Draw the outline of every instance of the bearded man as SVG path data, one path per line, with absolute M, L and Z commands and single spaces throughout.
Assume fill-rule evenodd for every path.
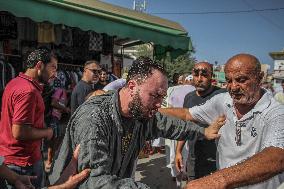
M 185 139 L 197 135 L 204 136 L 208 139 L 216 138 L 219 129 L 224 122 L 224 117 L 219 118 L 216 122 L 205 129 L 191 122 L 186 122 L 176 119 L 164 116 L 156 112 L 161 105 L 163 99 L 166 94 L 168 81 L 164 69 L 147 58 L 138 58 L 133 64 L 129 71 L 126 84 L 122 89 L 99 96 L 92 97 L 79 107 L 69 122 L 64 140 L 57 158 L 55 162 L 53 171 L 50 177 L 51 184 L 57 180 L 61 173 L 72 157 L 72 153 L 76 146 L 80 143 L 80 151 L 78 161 L 78 167 L 79 171 L 88 167 L 91 171 L 90 177 L 78 187 L 80 188 L 89 189 L 101 188 L 106 189 L 122 188 L 126 189 L 143 188 L 149 188 L 145 185 L 134 181 L 134 179 L 130 178 L 136 159 L 146 140 L 152 140 L 159 137 L 174 139 Z
M 7 85 L 4 92 L 2 100 L 2 107 L 0 127 L 0 155 L 5 158 L 4 164 L 17 173 L 21 175 L 37 175 L 37 177 L 32 184 L 37 188 L 42 187 L 43 176 L 43 172 L 41 152 L 41 143 L 44 138 L 50 140 L 53 136 L 53 128 L 44 128 L 44 102 L 41 93 L 43 89 L 43 83 L 55 77 L 57 66 L 57 59 L 56 55 L 44 49 L 37 49 L 30 53 L 26 61 L 24 73 L 20 73 L 19 76 L 11 80 Z M 12 188 L 14 186 L 9 185 L 8 188 Z

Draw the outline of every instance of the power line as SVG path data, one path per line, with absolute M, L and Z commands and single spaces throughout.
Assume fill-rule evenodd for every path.
M 284 10 L 284 7 L 280 7 L 282 8 L 275 8 L 259 9 L 242 10 L 230 11 L 213 11 L 197 12 L 153 12 L 150 14 L 162 14 L 175 15 L 173 14 L 182 15 L 198 15 L 215 14 L 236 14 L 243 13 L 260 12 L 273 11 L 277 11 Z
M 280 25 L 279 25 L 273 21 L 273 20 L 268 17 L 263 15 L 263 14 L 260 13 L 262 12 L 256 12 L 257 16 L 258 15 L 267 22 L 272 25 L 278 29 L 281 29 L 279 30 L 284 31 L 284 28 Z M 253 9 L 251 10 L 255 10 L 253 6 L 245 0 L 243 0 L 243 2 L 247 7 Z

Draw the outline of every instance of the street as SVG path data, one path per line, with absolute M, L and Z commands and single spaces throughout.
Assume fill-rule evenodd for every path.
M 146 184 L 152 189 L 177 189 L 176 184 L 176 182 L 172 180 L 170 173 L 170 169 L 166 167 L 166 156 L 163 154 L 156 153 L 156 154 L 150 156 L 149 158 L 139 159 L 135 175 L 135 180 Z

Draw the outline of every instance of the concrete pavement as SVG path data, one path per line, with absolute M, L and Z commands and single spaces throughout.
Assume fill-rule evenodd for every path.
M 136 170 L 135 176 L 135 180 L 146 184 L 152 189 L 177 189 L 175 180 L 173 181 L 170 173 L 170 169 L 166 167 L 166 158 L 164 154 L 155 154 L 153 155 L 152 155 L 148 158 L 140 159 L 138 160 L 138 164 Z

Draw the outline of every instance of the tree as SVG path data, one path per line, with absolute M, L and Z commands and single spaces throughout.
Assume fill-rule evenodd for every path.
M 153 56 L 153 48 L 151 44 L 147 43 L 145 44 L 143 44 L 135 46 L 135 49 L 138 51 L 132 54 L 135 56 L 138 57 L 142 56 L 151 58 L 152 60 Z
M 193 50 L 192 52 L 188 52 L 180 56 L 173 60 L 171 59 L 170 54 L 171 53 L 166 53 L 165 58 L 159 61 L 158 62 L 164 66 L 168 75 L 169 80 L 171 80 L 173 76 L 174 73 L 184 74 L 186 73 L 190 74 L 193 66 L 196 61 L 196 60 L 192 55 L 195 51 Z M 138 51 L 133 55 L 137 57 L 142 56 L 153 58 L 153 46 L 150 44 L 143 44 L 135 47 L 135 49 Z
M 173 60 L 171 60 L 170 56 L 168 56 L 163 60 L 159 63 L 163 64 L 163 65 L 167 72 L 168 76 L 169 79 L 171 80 L 174 74 L 174 73 L 183 74 L 191 74 L 191 71 L 196 60 L 191 54 L 190 52 L 185 53 L 187 54 L 182 55 L 177 58 Z

